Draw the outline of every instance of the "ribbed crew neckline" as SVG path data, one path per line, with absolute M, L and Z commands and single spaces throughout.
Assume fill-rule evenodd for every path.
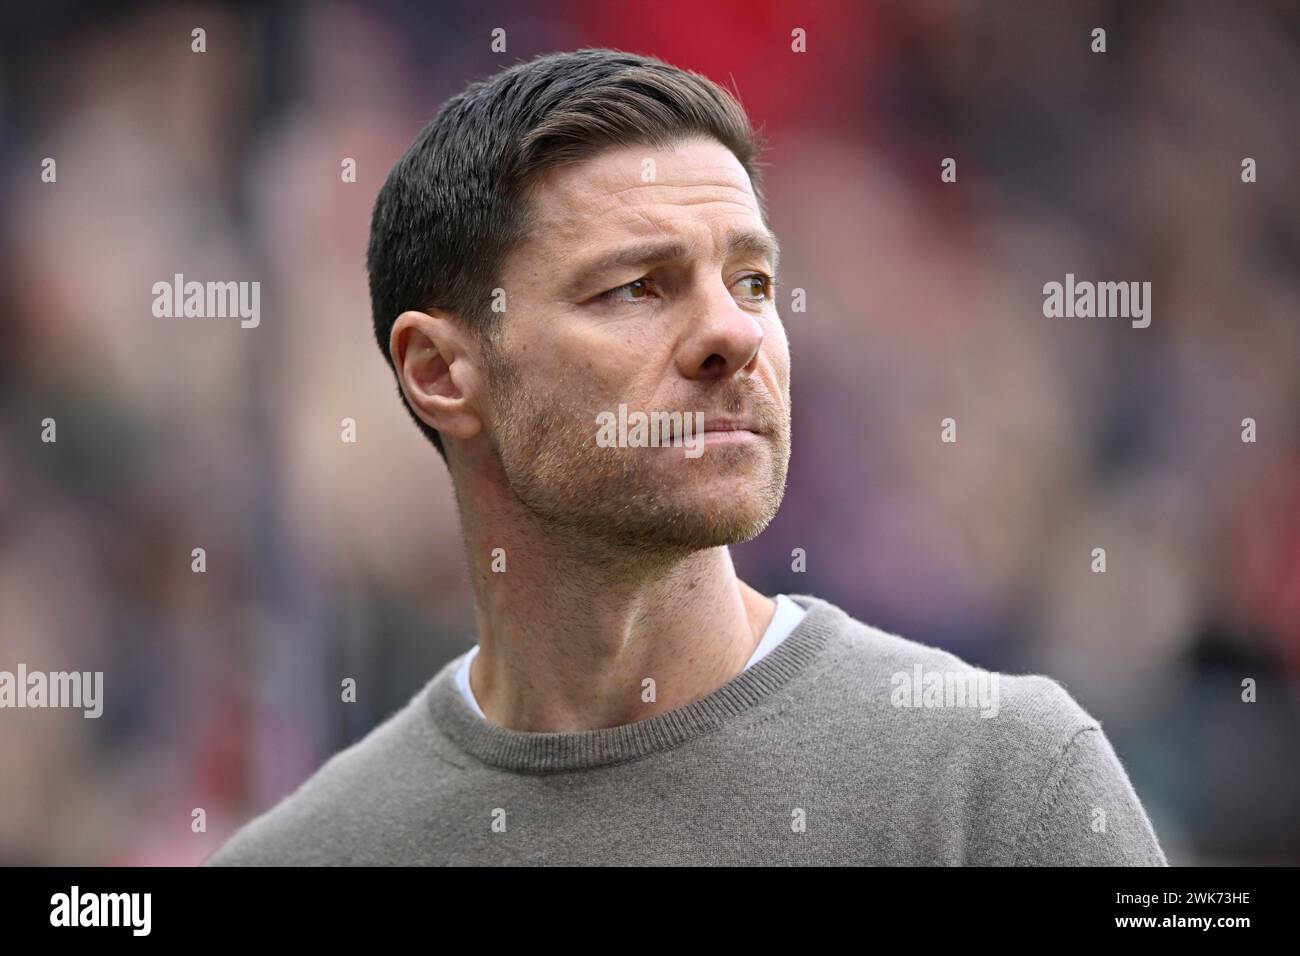
M 486 764 L 512 772 L 542 774 L 587 769 L 634 760 L 673 748 L 714 730 L 759 705 L 802 672 L 824 651 L 831 637 L 842 624 L 843 611 L 811 595 L 787 595 L 808 612 L 790 635 L 765 657 L 707 695 L 688 704 L 633 723 L 607 728 L 568 732 L 524 732 L 501 727 L 475 715 L 454 682 L 459 656 L 443 668 L 426 689 L 426 705 L 435 725 L 460 749 Z

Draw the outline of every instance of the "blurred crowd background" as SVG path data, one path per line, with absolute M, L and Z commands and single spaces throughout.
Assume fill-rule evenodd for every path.
M 121 4 L 55 1 L 5 7 L 0 85 L 0 670 L 104 670 L 106 708 L 98 721 L 74 711 L 0 711 L 0 863 L 192 864 L 408 700 L 447 659 L 471 647 L 475 627 L 449 481 L 439 459 L 408 419 L 372 337 L 364 259 L 371 203 L 389 168 L 444 100 L 475 79 L 542 52 L 604 45 L 655 55 L 733 87 L 770 141 L 766 180 L 772 224 L 783 244 L 782 290 L 806 289 L 805 313 L 781 303 L 793 354 L 794 451 L 785 506 L 766 534 L 734 551 L 740 574 L 765 593 L 817 593 L 870 623 L 1003 670 L 1053 675 L 1105 726 L 1175 863 L 1300 863 L 1300 3 L 708 2 Z M 262 282 L 262 324 L 154 318 L 151 286 L 174 275 Z M 1071 272 L 1081 279 L 1153 282 L 1153 323 L 1043 317 L 1043 284 Z M 938 441 L 942 418 L 957 420 L 957 444 Z M 342 678 L 358 680 L 358 702 L 340 703 Z M 357 420 L 358 443 L 340 442 L 342 418 Z M 957 183 L 940 182 L 942 158 L 957 159 Z M 1093 547 L 1107 548 L 1107 574 L 1091 572 Z M 57 444 L 39 441 L 43 418 L 57 420 Z M 57 184 L 40 181 L 44 157 L 57 159 Z M 807 573 L 791 572 L 791 549 L 806 549 Z M 207 573 L 191 573 L 193 548 L 206 548 Z M 193 28 L 206 29 L 207 53 L 190 52 Z M 1242 183 L 1242 158 L 1256 159 L 1258 182 Z M 1107 29 L 1107 52 L 1091 52 L 1093 28 Z M 507 53 L 491 52 L 492 29 L 506 30 Z M 807 52 L 791 52 L 793 28 L 806 29 Z M 357 160 L 357 182 L 341 181 L 343 158 Z M 1240 440 L 1245 417 L 1257 421 L 1258 441 Z M 1256 681 L 1257 702 L 1242 702 L 1242 680 Z M 191 832 L 193 809 L 205 809 L 206 832 Z

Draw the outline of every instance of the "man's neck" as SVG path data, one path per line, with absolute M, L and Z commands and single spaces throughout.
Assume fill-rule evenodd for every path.
M 738 579 L 727 547 L 710 548 L 656 563 L 634 554 L 621 561 L 606 548 L 585 553 L 571 542 L 548 541 L 536 528 L 506 532 L 464 515 L 480 648 L 471 665 L 470 686 L 488 721 L 520 731 L 579 731 L 632 723 L 687 704 L 714 691 L 743 670 L 775 613 L 775 603 Z M 491 571 L 491 550 L 505 546 L 505 572 Z

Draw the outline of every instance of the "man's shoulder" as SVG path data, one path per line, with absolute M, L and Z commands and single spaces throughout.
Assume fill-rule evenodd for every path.
M 359 854 L 372 850 L 378 824 L 382 824 L 392 800 L 399 794 L 425 786 L 430 766 L 438 765 L 426 715 L 428 683 L 403 706 L 359 740 L 333 755 L 299 786 L 266 811 L 249 821 L 201 864 L 207 866 L 322 865 L 357 862 Z
M 899 715 L 918 714 L 963 725 L 974 718 L 1013 732 L 1030 728 L 1071 737 L 1078 730 L 1099 725 L 1058 680 L 1042 674 L 1014 674 L 983 668 L 950 651 L 867 624 L 828 602 L 800 594 L 798 599 L 823 609 L 831 637 L 819 680 L 830 680 L 837 690 L 850 696 L 856 705 Z
M 826 601 L 801 595 L 799 599 L 821 609 L 819 619 L 830 626 L 825 658 L 817 672 L 814 695 L 818 707 L 827 709 L 832 724 L 843 724 L 844 740 L 856 736 L 875 752 L 893 748 L 900 764 L 942 762 L 949 766 L 1000 766 L 1005 770 L 1018 763 L 1025 773 L 1047 772 L 1081 732 L 1100 729 L 1100 724 L 1058 680 L 1042 674 L 1013 674 L 974 665 L 955 653 L 867 624 Z M 849 728 L 869 729 L 869 733 L 854 736 Z
M 975 821 L 964 837 L 968 850 L 1004 862 L 1026 862 L 1161 865 L 1165 860 L 1140 801 L 1100 724 L 1058 680 L 1041 674 L 1010 674 L 976 667 L 954 653 L 873 627 L 824 602 L 812 599 L 829 636 L 825 659 L 817 672 L 813 702 L 820 718 L 816 732 L 834 740 L 837 754 L 858 766 L 866 784 L 885 791 L 897 806 L 916 798 L 928 805 L 938 799 L 954 818 Z

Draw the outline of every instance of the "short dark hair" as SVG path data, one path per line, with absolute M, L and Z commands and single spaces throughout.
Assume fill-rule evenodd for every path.
M 488 342 L 496 332 L 500 315 L 489 307 L 503 259 L 528 233 L 531 212 L 523 198 L 532 179 L 545 169 L 581 160 L 608 146 L 645 144 L 664 147 L 692 134 L 712 137 L 730 150 L 746 170 L 763 212 L 758 157 L 764 146 L 736 97 L 706 77 L 653 58 L 609 49 L 584 49 L 573 52 L 543 55 L 476 82 L 446 102 L 392 169 L 374 204 L 367 258 L 374 329 L 379 346 L 390 366 L 389 341 L 396 318 L 406 310 L 444 309 Z M 407 404 L 408 412 L 446 460 L 440 434 L 420 420 Z

